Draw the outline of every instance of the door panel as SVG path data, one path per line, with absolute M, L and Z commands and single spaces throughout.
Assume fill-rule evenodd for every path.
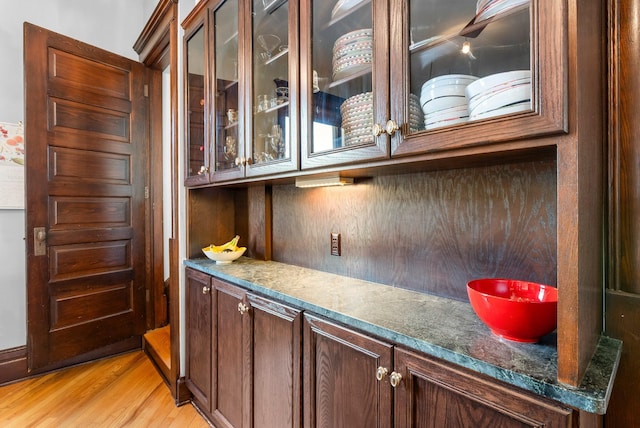
M 31 143 L 26 149 L 26 181 L 28 332 L 29 366 L 31 371 L 46 370 L 82 360 L 85 353 L 94 357 L 138 345 L 144 332 L 145 298 L 145 207 L 144 192 L 147 168 L 145 150 L 147 113 L 144 95 L 144 67 L 140 64 L 32 25 L 25 24 L 26 133 Z M 43 226 L 46 232 L 46 254 L 35 256 L 33 249 L 37 237 L 31 230 Z

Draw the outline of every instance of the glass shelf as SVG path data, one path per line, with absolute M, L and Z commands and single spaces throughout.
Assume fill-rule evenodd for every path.
M 286 49 L 281 50 L 275 55 L 270 58 L 264 62 L 264 65 L 269 65 L 275 62 L 281 58 L 287 55 L 288 55 L 289 51 L 288 48 L 284 48 Z

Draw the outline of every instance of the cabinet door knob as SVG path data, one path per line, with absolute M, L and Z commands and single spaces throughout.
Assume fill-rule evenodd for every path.
M 383 125 L 376 123 L 374 123 L 372 127 L 372 132 L 374 137 L 378 137 L 382 135 L 385 131 L 385 127 Z
M 387 375 L 388 373 L 388 369 L 381 366 L 377 368 L 376 373 L 376 378 L 378 381 L 382 381 Z
M 394 372 L 391 373 L 390 378 L 390 382 L 391 386 L 395 388 L 398 387 L 402 379 L 402 375 L 394 371 Z
M 203 165 L 200 169 L 198 173 L 198 175 L 202 175 L 207 173 L 209 172 L 209 168 Z
M 207 286 L 204 286 L 202 289 L 202 293 L 206 295 L 207 294 L 210 292 L 211 288 Z
M 238 310 L 240 313 L 242 315 L 248 311 L 248 306 L 241 302 L 239 303 L 238 304 Z
M 387 122 L 386 127 L 386 131 L 389 136 L 393 136 L 395 133 L 395 132 L 399 130 L 399 125 L 393 120 L 391 119 Z
M 244 157 L 237 157 L 235 160 L 236 167 L 237 166 L 245 165 L 246 163 L 246 161 Z

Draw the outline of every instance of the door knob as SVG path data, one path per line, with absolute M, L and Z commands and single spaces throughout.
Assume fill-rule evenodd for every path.
M 383 125 L 376 123 L 374 123 L 372 127 L 372 132 L 374 137 L 378 137 L 384 133 L 385 133 L 385 128 Z
M 248 306 L 241 302 L 239 303 L 238 304 L 238 310 L 240 313 L 242 315 L 248 311 Z
M 388 121 L 386 125 L 386 131 L 389 136 L 392 136 L 396 133 L 395 132 L 399 130 L 399 125 L 392 119 Z
M 390 382 L 391 386 L 395 388 L 398 387 L 402 379 L 402 375 L 394 371 L 394 372 L 391 373 L 390 378 Z
M 382 381 L 387 375 L 388 373 L 388 369 L 381 366 L 376 370 L 376 378 L 378 381 Z
M 46 241 L 47 235 L 45 227 L 37 227 L 33 229 L 34 243 L 34 255 L 37 256 L 46 255 Z

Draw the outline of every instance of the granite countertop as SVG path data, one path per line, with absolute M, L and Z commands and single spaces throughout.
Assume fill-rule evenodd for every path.
M 557 348 L 555 332 L 536 344 L 517 343 L 497 337 L 480 321 L 468 303 L 286 264 L 270 261 L 260 261 L 242 257 L 231 264 L 218 264 L 208 259 L 185 260 L 185 265 L 282 302 L 323 316 L 399 345 L 439 358 L 581 410 L 592 413 L 605 414 L 621 352 L 621 341 L 602 336 L 580 387 L 568 386 L 557 382 Z

